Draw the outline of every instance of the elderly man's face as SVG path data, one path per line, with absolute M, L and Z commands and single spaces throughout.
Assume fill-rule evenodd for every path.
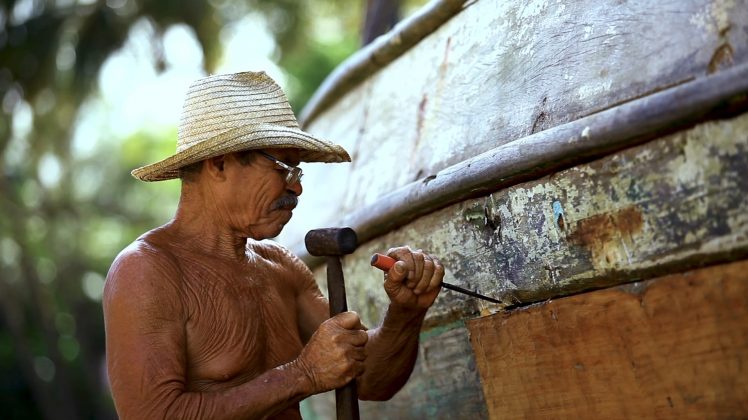
M 222 217 L 226 218 L 230 227 L 242 236 L 258 239 L 276 237 L 292 216 L 292 211 L 302 190 L 300 181 L 288 186 L 285 182 L 287 171 L 266 157 L 257 154 L 253 156 L 250 165 L 242 165 L 233 154 L 225 157 L 224 165 L 225 181 L 218 184 L 222 205 Z M 266 153 L 290 166 L 296 166 L 299 162 L 299 152 L 295 149 L 266 149 Z

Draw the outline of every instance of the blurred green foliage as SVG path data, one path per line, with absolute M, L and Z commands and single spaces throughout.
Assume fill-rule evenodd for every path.
M 156 129 L 144 127 L 125 137 L 96 142 L 86 153 L 76 153 L 74 141 L 78 121 L 101 110 L 98 78 L 103 64 L 127 42 L 134 24 L 146 20 L 155 30 L 150 40 L 156 52 L 163 48 L 163 35 L 171 25 L 183 24 L 192 29 L 202 50 L 204 72 L 214 72 L 222 56 L 221 29 L 254 12 L 263 16 L 277 44 L 276 62 L 287 73 L 289 98 L 297 113 L 332 69 L 358 48 L 364 1 L 325 0 L 4 0 L 0 6 L 0 209 L 0 405 L 2 418 L 103 419 L 115 417 L 105 375 L 104 338 L 101 297 L 106 272 L 117 253 L 141 234 L 169 220 L 177 205 L 180 185 L 178 181 L 164 182 L 156 188 L 132 179 L 129 170 L 173 154 L 177 127 Z M 153 54 L 150 62 L 157 73 L 167 68 L 163 54 Z M 411 9 L 424 1 L 412 0 L 405 4 Z
M 151 41 L 157 45 L 168 26 L 182 22 L 193 29 L 202 49 L 205 72 L 213 72 L 221 56 L 220 29 L 247 14 L 258 11 L 267 18 L 278 44 L 277 62 L 293 78 L 292 100 L 297 111 L 331 69 L 358 47 L 356 34 L 359 12 L 340 1 L 142 0 L 74 1 L 8 0 L 0 6 L 0 197 L 0 402 L 3 418 L 98 419 L 115 418 L 106 383 L 104 364 L 104 330 L 100 301 L 104 278 L 115 255 L 140 234 L 168 220 L 176 206 L 180 184 L 176 180 L 152 189 L 129 176 L 129 170 L 172 154 L 177 130 L 139 130 L 128 137 L 102 142 L 83 158 L 74 152 L 73 135 L 82 113 L 91 112 L 86 102 L 98 96 L 97 81 L 103 62 L 125 44 L 133 24 L 145 18 L 158 30 Z M 325 17 L 339 19 L 348 33 L 331 43 L 305 35 L 321 7 L 326 10 Z M 164 71 L 163 57 L 153 56 L 153 68 Z

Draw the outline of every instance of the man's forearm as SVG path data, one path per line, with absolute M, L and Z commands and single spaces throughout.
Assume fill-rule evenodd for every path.
M 418 351 L 419 333 L 427 310 L 405 310 L 391 304 L 381 326 L 371 331 L 369 340 L 366 346 L 367 354 L 365 373 L 358 380 L 359 398 L 366 400 L 387 400 L 400 390 L 410 376 L 415 363 Z
M 313 393 L 309 380 L 295 364 L 292 362 L 268 371 L 246 383 L 226 390 L 213 392 L 185 392 L 174 390 L 159 398 L 152 395 L 150 403 L 142 404 L 142 400 L 130 408 L 117 405 L 118 410 L 124 419 L 133 418 L 227 419 L 244 418 L 263 418 L 277 414 Z M 159 394 L 156 390 L 153 394 Z

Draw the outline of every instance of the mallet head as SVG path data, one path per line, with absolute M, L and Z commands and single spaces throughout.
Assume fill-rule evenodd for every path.
M 327 228 L 311 230 L 305 235 L 305 244 L 309 253 L 314 256 L 338 256 L 350 254 L 357 248 L 357 236 L 354 230 L 348 227 L 342 228 Z

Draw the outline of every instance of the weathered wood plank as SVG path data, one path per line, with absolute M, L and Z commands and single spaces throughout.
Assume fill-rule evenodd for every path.
M 487 418 L 488 414 L 477 372 L 473 351 L 463 322 L 458 321 L 421 334 L 418 359 L 412 377 L 401 391 L 388 402 L 360 402 L 361 419 L 473 419 L 478 420 Z M 308 399 L 304 404 L 310 406 L 309 411 L 324 419 L 334 418 L 335 409 L 334 394 L 329 393 Z
M 381 288 L 381 273 L 367 265 L 372 252 L 385 250 L 392 244 L 408 244 L 435 252 L 447 265 L 447 281 L 506 299 L 508 304 L 541 300 L 586 289 L 653 276 L 659 272 L 748 255 L 748 179 L 743 175 L 748 164 L 748 113 L 732 119 L 707 123 L 631 149 L 481 198 L 454 205 L 424 217 L 400 229 L 365 244 L 344 261 L 349 307 L 361 314 L 367 325 L 380 323 L 387 300 Z M 498 308 L 444 290 L 427 316 L 427 330 Z M 450 353 L 451 345 L 434 348 L 445 353 L 443 364 L 471 362 L 472 356 L 468 349 Z M 419 384 L 442 380 L 436 372 L 417 369 L 410 381 Z M 406 392 L 401 398 L 419 407 L 423 397 L 416 390 Z M 453 391 L 445 387 L 430 391 L 429 398 L 448 399 Z M 479 392 L 476 383 L 465 379 L 465 386 Z M 324 268 L 315 271 L 324 286 Z M 378 415 L 386 411 L 389 405 L 378 406 Z
M 356 229 L 360 243 L 366 241 L 448 205 L 488 193 L 607 155 L 611 153 L 728 113 L 734 114 L 748 110 L 748 63 L 723 72 L 656 93 L 566 124 L 561 125 L 501 146 L 444 169 L 422 181 L 415 181 L 381 197 L 374 203 L 355 210 L 344 218 L 342 225 Z M 308 264 L 314 262 L 304 249 L 294 249 Z
M 636 287 L 602 290 L 561 299 L 531 307 L 469 321 L 468 325 L 491 418 L 746 418 L 748 412 L 748 261 L 707 268 L 640 283 Z
M 667 0 L 659 2 L 606 0 L 501 2 L 478 0 L 408 52 L 343 97 L 308 127 L 314 133 L 343 144 L 354 156 L 352 165 L 305 165 L 305 194 L 282 239 L 285 244 L 297 243 L 307 229 L 340 224 L 344 214 L 374 203 L 392 190 L 491 149 L 705 75 L 748 62 L 748 0 Z M 710 123 L 583 165 L 439 210 L 367 243 L 344 261 L 350 308 L 361 313 L 368 326 L 379 322 L 387 300 L 381 289 L 381 273 L 368 267 L 369 254 L 403 242 L 439 254 L 448 266 L 447 281 L 504 299 L 509 304 L 535 301 L 675 271 L 690 266 L 748 256 L 748 181 L 742 175 L 748 165 L 748 115 Z M 403 406 L 421 409 L 435 401 L 448 400 L 459 384 L 433 371 L 417 369 L 410 381 L 419 387 L 402 393 L 403 405 L 377 404 L 374 418 L 408 418 Z M 445 291 L 429 314 L 425 333 L 479 313 L 498 309 Z M 441 366 L 473 361 L 470 351 L 433 346 L 434 353 L 445 352 Z M 464 376 L 465 385 L 480 395 L 477 380 Z M 444 417 L 471 417 L 444 406 Z M 424 410 L 414 417 L 430 417 Z
M 325 185 L 323 193 L 308 189 L 296 211 L 298 217 L 287 226 L 285 243 L 298 243 L 309 228 L 338 224 L 337 215 L 372 203 L 387 192 L 490 149 L 528 135 L 733 65 L 748 62 L 748 3 L 744 0 L 666 0 L 657 2 L 608 0 L 503 2 L 480 0 L 468 7 L 404 55 L 354 89 L 312 123 L 309 129 L 320 136 L 342 143 L 353 155 L 352 165 L 310 165 L 305 168 L 307 185 Z
M 710 262 L 739 258 L 748 255 L 748 178 L 744 174 L 748 164 L 748 113 L 732 119 L 710 122 L 604 158 L 500 191 L 483 198 L 468 200 L 423 217 L 397 230 L 362 245 L 356 253 L 346 257 L 344 266 L 351 309 L 361 312 L 368 325 L 380 322 L 386 298 L 381 288 L 381 274 L 368 265 L 370 255 L 396 244 L 408 244 L 428 250 L 441 257 L 447 268 L 445 281 L 505 300 L 506 304 L 525 303 L 653 276 Z M 426 319 L 430 326 L 478 313 L 485 304 L 444 290 Z
M 361 408 L 366 418 L 377 419 L 391 418 L 398 419 L 482 419 L 487 417 L 486 405 L 479 380 L 473 352 L 465 326 L 462 322 L 456 322 L 427 332 L 421 335 L 418 360 L 412 376 L 404 388 L 391 400 L 383 403 L 373 402 L 362 403 Z

